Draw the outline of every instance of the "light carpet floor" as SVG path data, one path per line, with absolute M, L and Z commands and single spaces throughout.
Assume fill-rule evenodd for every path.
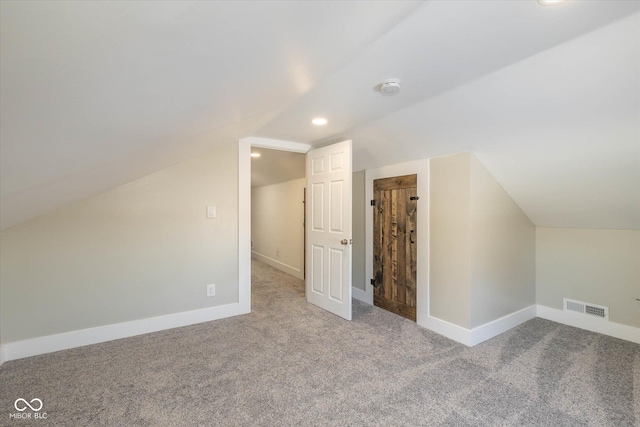
M 465 347 L 384 310 L 354 301 L 354 319 L 350 323 L 305 302 L 303 282 L 254 260 L 253 265 L 253 312 L 247 315 L 9 362 L 0 367 L 0 425 L 113 426 L 583 426 L 632 426 L 640 424 L 640 345 L 539 319 L 535 319 L 473 348 Z M 48 419 L 36 421 L 10 420 L 14 401 L 18 398 L 42 398 Z

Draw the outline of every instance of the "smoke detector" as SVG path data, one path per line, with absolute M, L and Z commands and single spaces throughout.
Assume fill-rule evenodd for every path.
M 378 89 L 382 94 L 387 95 L 394 95 L 400 92 L 400 80 L 396 79 L 389 79 L 384 81 L 378 85 Z

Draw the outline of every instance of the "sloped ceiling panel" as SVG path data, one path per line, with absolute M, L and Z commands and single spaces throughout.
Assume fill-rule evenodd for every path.
M 288 152 L 284 151 L 260 148 L 253 148 L 251 152 L 260 154 L 260 158 L 252 158 L 251 165 L 251 187 L 253 188 L 276 184 L 297 179 L 305 178 L 306 166 L 306 155 L 301 153 Z
M 472 150 L 537 226 L 556 227 L 629 229 L 640 229 L 640 77 L 640 15 L 636 14 L 505 68 L 480 79 L 362 126 L 347 134 L 354 142 L 354 169 L 364 169 L 417 158 L 434 157 Z
M 472 149 L 536 225 L 607 228 L 638 228 L 638 50 L 640 1 L 569 1 L 547 9 L 534 1 L 460 1 L 410 2 L 0 2 L 0 212 L 2 229 L 251 135 L 319 144 L 349 136 L 354 140 L 354 165 L 359 169 Z M 403 88 L 397 97 L 382 97 L 373 87 L 389 76 L 402 79 Z M 308 124 L 315 115 L 327 115 L 330 123 L 321 129 Z
M 71 202 L 111 188 L 252 134 L 328 74 L 334 71 L 418 6 L 416 2 L 7 2 L 0 2 L 1 55 L 0 68 L 1 115 L 0 158 L 1 228 L 5 228 Z

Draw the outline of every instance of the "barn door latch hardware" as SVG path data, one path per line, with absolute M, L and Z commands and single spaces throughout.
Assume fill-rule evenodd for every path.
M 412 201 L 418 201 L 419 199 L 419 197 L 417 196 L 411 196 L 410 199 Z
M 377 286 L 375 279 L 370 279 L 370 284 L 374 286 L 374 287 Z

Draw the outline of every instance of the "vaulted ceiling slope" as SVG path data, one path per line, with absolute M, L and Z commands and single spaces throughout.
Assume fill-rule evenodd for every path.
M 278 150 L 259 148 L 253 148 L 252 153 L 260 154 L 260 157 L 251 159 L 251 187 L 253 188 L 282 183 L 288 181 L 305 178 L 306 166 L 306 155 L 303 153 L 290 152 Z
M 346 133 L 354 142 L 355 168 L 369 168 L 416 158 L 428 158 L 472 150 L 536 226 L 582 228 L 640 229 L 640 15 L 636 14 L 509 66 L 469 83 L 363 125 Z
M 2 229 L 72 202 L 106 190 L 250 135 L 361 51 L 419 6 L 420 2 L 199 2 L 70 1 L 32 2 L 0 1 L 0 215 Z
M 600 228 L 640 228 L 639 40 L 638 1 L 571 1 L 552 7 L 542 7 L 535 1 L 469 1 L 375 2 L 0 2 L 0 23 L 0 215 L 5 228 L 250 135 L 321 144 L 345 136 L 353 137 L 355 169 L 472 149 L 537 225 Z M 388 77 L 401 78 L 403 87 L 398 97 L 383 97 L 372 88 Z M 331 123 L 321 129 L 308 124 L 314 115 L 326 115 Z

